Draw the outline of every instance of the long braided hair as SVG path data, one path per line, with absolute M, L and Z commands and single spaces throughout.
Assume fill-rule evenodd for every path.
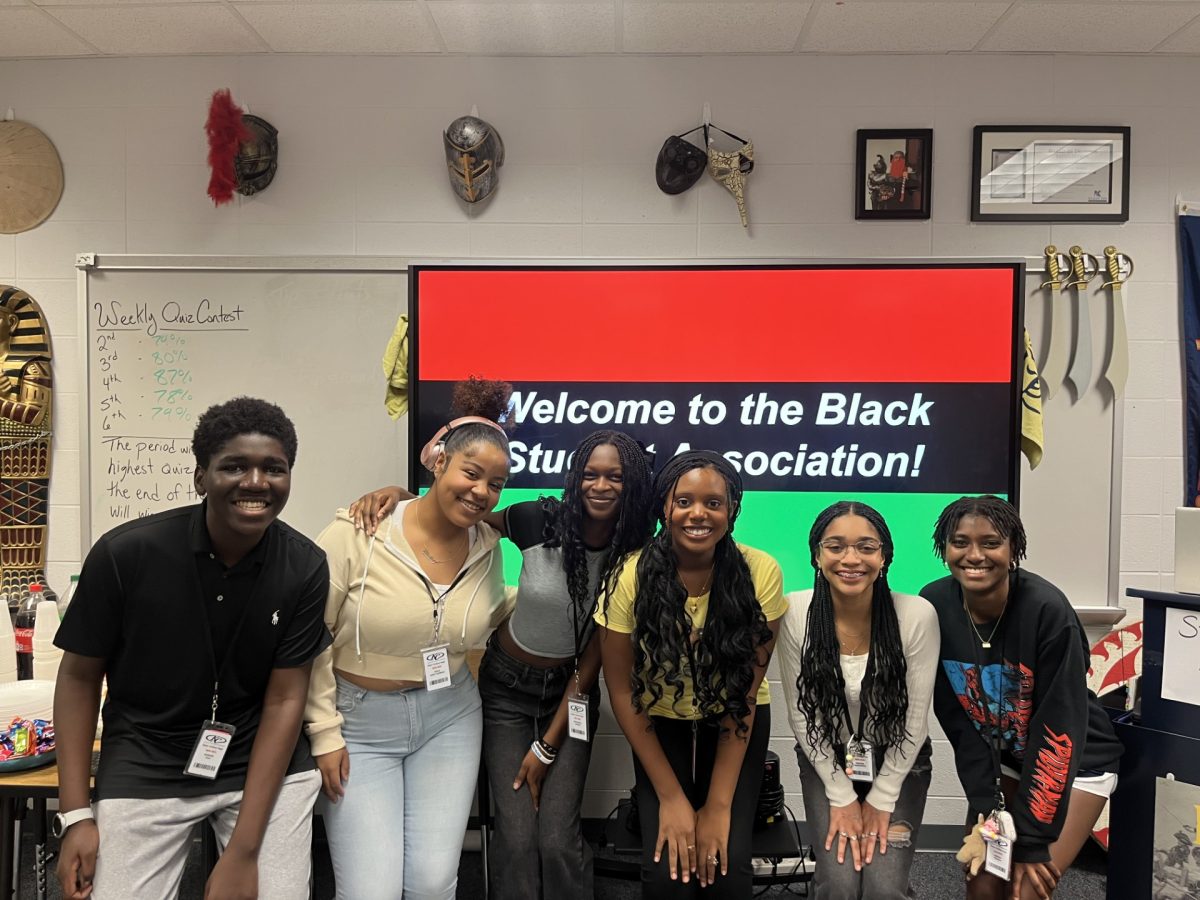
M 655 479 L 654 508 L 660 516 L 661 528 L 644 549 L 637 565 L 637 590 L 634 602 L 634 666 L 631 674 L 633 705 L 639 712 L 648 710 L 664 696 L 664 685 L 672 691 L 676 706 L 682 700 L 686 676 L 690 675 L 696 710 L 703 717 L 724 713 L 733 717 L 739 738 L 749 731 L 744 720 L 752 710 L 748 698 L 756 665 L 766 665 L 768 659 L 764 647 L 773 638 L 757 598 L 750 570 L 732 536 L 743 493 L 740 475 L 724 457 L 707 451 L 689 451 L 670 459 Z M 678 483 L 683 474 L 697 468 L 713 468 L 726 482 L 730 529 L 716 545 L 707 619 L 699 640 L 692 644 L 692 623 L 686 611 L 687 590 L 677 575 L 677 563 L 668 521 Z
M 937 519 L 932 537 L 935 554 L 945 563 L 946 557 L 946 548 L 961 520 L 968 516 L 977 516 L 987 519 L 1001 536 L 1009 541 L 1014 569 L 1025 558 L 1027 550 L 1027 536 L 1021 519 L 1015 508 L 1007 501 L 997 496 L 989 494 L 978 496 L 963 496 L 946 506 Z
M 864 729 L 877 746 L 898 747 L 910 738 L 905 723 L 908 708 L 907 669 L 899 624 L 886 574 L 894 555 L 893 539 L 884 519 L 874 508 L 860 502 L 840 501 L 823 510 L 815 520 L 808 536 L 811 559 L 815 572 L 814 591 L 809 611 L 797 685 L 797 707 L 807 720 L 807 740 L 814 753 L 841 745 L 843 729 L 853 735 L 858 722 L 847 722 L 844 703 L 845 683 L 841 667 L 831 587 L 819 568 L 820 542 L 831 522 L 844 515 L 857 515 L 867 520 L 879 535 L 884 563 L 873 585 L 870 649 L 863 681 L 862 701 L 866 710 Z
M 617 452 L 622 471 L 622 487 L 618 500 L 619 511 L 612 535 L 600 567 L 600 577 L 597 584 L 606 601 L 622 562 L 627 555 L 643 546 L 652 529 L 653 482 L 650 462 L 645 450 L 635 439 L 619 431 L 599 429 L 585 437 L 575 449 L 567 474 L 562 501 L 547 497 L 539 498 L 546 522 L 543 536 L 546 547 L 562 547 L 563 564 L 570 598 L 582 616 L 589 616 L 596 598 L 589 590 L 587 551 L 582 535 L 586 516 L 581 487 L 584 472 L 595 449 L 610 444 Z

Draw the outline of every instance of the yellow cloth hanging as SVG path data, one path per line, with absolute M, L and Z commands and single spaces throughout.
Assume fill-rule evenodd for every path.
M 1021 449 L 1027 458 L 1032 469 L 1036 468 L 1042 460 L 1044 449 L 1042 394 L 1042 384 L 1032 349 L 1030 336 L 1026 328 L 1024 335 L 1024 361 L 1021 400 Z
M 385 398 L 385 407 L 388 415 L 394 420 L 405 414 L 408 409 L 408 357 L 409 353 L 408 332 L 408 318 L 406 314 L 402 314 L 388 343 L 382 361 L 382 367 L 387 379 Z

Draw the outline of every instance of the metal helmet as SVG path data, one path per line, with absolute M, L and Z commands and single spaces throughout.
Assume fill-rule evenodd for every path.
M 498 183 L 498 168 L 504 163 L 504 147 L 502 139 L 494 127 L 487 122 L 474 116 L 468 115 L 455 119 L 443 132 L 443 141 L 451 187 L 460 198 L 469 203 L 474 203 L 484 200 L 494 192 Z
M 243 114 L 242 122 L 251 135 L 250 139 L 242 143 L 234 162 L 237 184 L 237 192 L 245 196 L 250 196 L 266 188 L 274 178 L 278 163 L 278 132 L 269 122 L 255 115 Z

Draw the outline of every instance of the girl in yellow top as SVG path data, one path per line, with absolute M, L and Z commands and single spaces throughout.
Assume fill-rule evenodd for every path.
M 628 559 L 606 604 L 595 613 L 600 628 L 602 664 L 614 713 L 634 751 L 637 802 L 643 841 L 643 897 L 658 900 L 689 897 L 724 898 L 745 898 L 752 892 L 751 833 L 770 727 L 769 691 L 764 679 L 780 620 L 786 610 L 779 565 L 766 553 L 735 543 L 731 537 L 743 494 L 740 475 L 724 457 L 708 451 L 689 451 L 669 460 L 655 480 L 655 508 L 661 510 L 661 529 L 644 550 Z

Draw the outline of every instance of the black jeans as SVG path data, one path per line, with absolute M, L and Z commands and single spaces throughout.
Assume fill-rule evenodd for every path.
M 572 664 L 546 669 L 529 666 L 504 653 L 493 635 L 479 669 L 479 689 L 483 705 L 483 756 L 487 769 L 495 820 L 489 863 L 489 896 L 495 900 L 558 900 L 562 898 L 590 898 L 593 893 L 592 853 L 581 833 L 581 802 L 593 744 L 566 737 L 546 775 L 536 812 L 527 787 L 514 791 L 512 785 L 533 740 L 542 736 L 551 721 L 573 676 Z M 589 734 L 594 736 L 599 716 L 599 684 L 589 694 Z
M 659 799 L 650 780 L 634 753 L 635 785 L 643 846 L 642 865 L 642 895 L 645 900 L 673 900 L 685 898 L 703 898 L 707 900 L 744 900 L 752 895 L 751 847 L 753 826 L 763 775 L 764 763 L 770 732 L 770 706 L 759 704 L 732 802 L 728 842 L 729 868 L 728 875 L 717 874 L 715 882 L 702 890 L 698 878 L 692 876 L 687 884 L 670 878 L 668 855 L 664 850 L 659 863 L 654 862 L 654 844 L 658 831 Z M 651 720 L 658 740 L 685 794 L 696 810 L 706 802 L 720 734 L 718 716 L 700 720 L 696 731 L 695 778 L 692 778 L 693 722 L 653 716 Z

